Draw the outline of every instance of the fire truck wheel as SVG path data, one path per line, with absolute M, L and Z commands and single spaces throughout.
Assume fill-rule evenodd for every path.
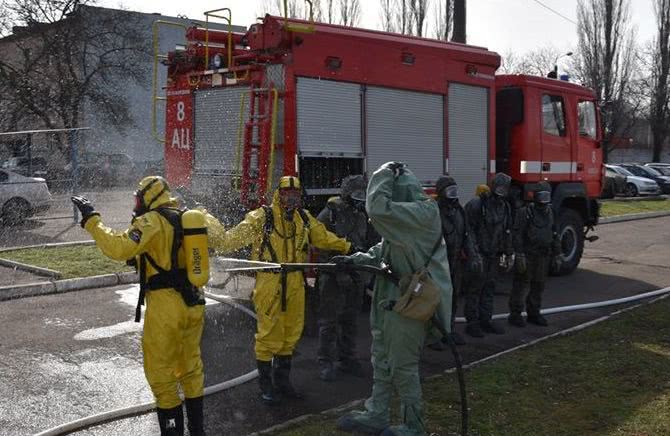
M 557 219 L 557 227 L 560 240 L 561 250 L 561 254 L 563 261 L 560 269 L 551 271 L 551 275 L 567 275 L 574 271 L 577 267 L 581 259 L 584 247 L 584 227 L 583 220 L 579 213 L 572 209 L 565 208 L 560 210 Z

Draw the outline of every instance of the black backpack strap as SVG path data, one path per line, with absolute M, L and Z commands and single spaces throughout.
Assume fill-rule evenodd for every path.
M 261 241 L 259 256 L 262 256 L 266 248 L 269 253 L 271 258 L 271 262 L 276 263 L 278 262 L 278 258 L 274 249 L 270 241 L 270 237 L 274 230 L 274 217 L 272 209 L 270 206 L 264 205 L 263 208 L 265 215 L 265 219 L 262 243 Z
M 310 223 L 309 218 L 306 211 L 303 209 L 298 209 L 298 212 L 303 222 L 304 227 L 307 231 L 310 227 Z
M 146 271 L 146 255 L 142 254 L 140 257 L 139 268 L 139 274 L 140 290 L 138 298 L 138 302 L 136 308 L 135 318 L 135 322 L 140 322 L 141 318 L 141 308 L 144 304 L 145 296 L 147 288 Z

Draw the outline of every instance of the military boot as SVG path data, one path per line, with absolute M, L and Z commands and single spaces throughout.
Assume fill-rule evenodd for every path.
M 521 314 L 517 312 L 513 312 L 509 314 L 508 319 L 508 323 L 514 326 L 522 328 L 526 326 L 526 322 Z
M 169 409 L 156 408 L 157 412 L 161 434 L 161 436 L 184 436 L 184 421 L 182 405 L 180 404 L 179 406 Z
M 274 405 L 278 403 L 279 399 L 273 386 L 272 377 L 272 361 L 263 361 L 257 360 L 257 366 L 259 374 L 259 384 L 261 392 L 261 399 L 265 405 Z
M 292 399 L 302 399 L 304 398 L 303 394 L 297 391 L 291 384 L 290 379 L 292 356 L 275 356 L 273 360 L 273 379 L 275 391 L 287 398 Z
M 187 426 L 190 436 L 205 436 L 204 426 L 203 397 L 198 397 L 196 398 L 186 398 L 185 402 L 187 418 Z
M 490 320 L 481 320 L 480 323 L 481 330 L 485 332 L 486 333 L 490 333 L 494 334 L 501 335 L 505 333 L 505 329 Z
M 465 332 L 469 335 L 469 336 L 477 338 L 482 338 L 485 336 L 483 331 L 482 330 L 478 321 L 474 321 L 476 322 L 469 322 L 466 326 Z
M 548 326 L 548 321 L 539 313 L 535 313 L 537 314 L 528 314 L 527 319 L 527 323 L 531 323 L 536 325 L 545 327 Z

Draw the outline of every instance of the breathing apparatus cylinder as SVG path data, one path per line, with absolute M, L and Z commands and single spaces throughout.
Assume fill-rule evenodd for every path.
M 206 285 L 209 279 L 209 260 L 207 230 L 205 222 L 205 215 L 197 209 L 193 209 L 183 213 L 181 219 L 184 234 L 183 239 L 183 245 L 188 279 L 194 286 L 199 287 Z

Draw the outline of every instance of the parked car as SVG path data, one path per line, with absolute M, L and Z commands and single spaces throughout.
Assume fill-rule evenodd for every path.
M 644 165 L 651 168 L 652 168 L 659 172 L 663 175 L 666 176 L 670 176 L 670 164 L 666 163 L 648 163 Z
M 133 160 L 127 155 L 123 153 L 112 153 L 108 154 L 96 153 L 87 153 L 79 157 L 77 170 L 78 176 L 77 180 L 79 185 L 85 187 L 103 187 L 125 185 L 136 181 L 141 173 L 136 166 Z
M 654 180 L 659 186 L 661 190 L 661 192 L 665 194 L 670 193 L 670 177 L 662 175 L 661 173 L 653 168 L 642 165 L 636 164 L 620 164 L 620 166 L 637 176 L 644 177 Z
M 600 198 L 613 198 L 617 195 L 621 195 L 625 193 L 627 183 L 626 180 L 626 176 L 619 174 L 610 168 L 606 168 L 605 182 L 603 186 L 603 190 Z
M 626 184 L 625 195 L 631 197 L 635 197 L 639 195 L 655 195 L 661 193 L 660 188 L 656 182 L 650 179 L 644 177 L 636 176 L 627 170 L 617 165 L 607 164 L 606 168 L 610 169 L 617 173 L 626 177 Z
M 22 223 L 25 219 L 37 213 L 48 209 L 51 204 L 51 195 L 44 178 L 27 177 L 4 169 L 0 169 L 0 217 L 4 225 L 14 225 Z
M 3 162 L 2 168 L 24 176 L 46 178 L 47 172 L 47 160 L 41 157 L 34 157 L 30 158 L 26 157 L 13 157 Z

